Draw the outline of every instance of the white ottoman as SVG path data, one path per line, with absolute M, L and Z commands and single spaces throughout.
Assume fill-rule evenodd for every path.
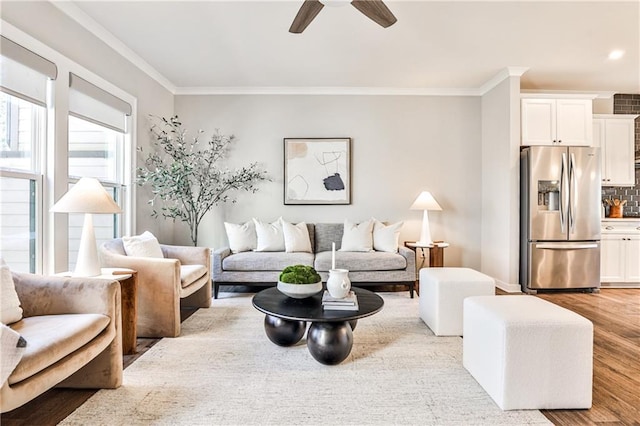
M 463 365 L 502 410 L 523 409 L 589 409 L 592 403 L 593 325 L 589 320 L 571 311 L 534 296 L 478 296 L 465 299 L 464 310 Z
M 420 270 L 419 311 L 421 318 L 434 333 L 439 336 L 463 336 L 463 299 L 469 296 L 484 295 L 495 295 L 495 283 L 493 278 L 472 269 L 464 268 L 444 267 L 446 268 L 424 268 Z

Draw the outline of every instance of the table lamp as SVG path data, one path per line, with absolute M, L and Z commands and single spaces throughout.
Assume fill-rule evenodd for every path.
M 428 210 L 441 211 L 442 209 L 431 194 L 430 192 L 424 191 L 416 198 L 410 209 L 415 210 L 423 210 L 423 220 L 420 239 L 417 243 L 419 245 L 432 245 L 433 243 L 431 237 L 428 219 Z
M 61 213 L 85 213 L 84 222 L 74 276 L 88 277 L 101 275 L 101 270 L 97 250 L 92 214 L 107 214 L 122 213 L 121 209 L 96 178 L 83 177 L 64 195 L 55 204 L 51 209 L 52 212 Z

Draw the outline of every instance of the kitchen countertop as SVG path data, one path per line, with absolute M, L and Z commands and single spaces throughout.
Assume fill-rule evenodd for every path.
M 621 218 L 602 218 L 601 221 L 604 222 L 640 222 L 640 217 L 625 217 Z

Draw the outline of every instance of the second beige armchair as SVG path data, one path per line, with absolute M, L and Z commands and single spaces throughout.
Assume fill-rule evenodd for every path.
M 206 308 L 211 306 L 212 290 L 210 268 L 210 248 L 199 247 L 160 245 L 164 258 L 156 258 L 127 256 L 122 239 L 114 239 L 101 245 L 99 251 L 102 266 L 112 268 L 129 268 L 138 272 L 137 307 L 137 337 L 175 337 L 180 335 L 180 307 L 197 307 Z

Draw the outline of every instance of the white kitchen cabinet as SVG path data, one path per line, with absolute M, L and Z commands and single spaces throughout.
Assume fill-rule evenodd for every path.
M 624 242 L 621 235 L 607 235 L 603 234 L 601 238 L 601 282 L 625 282 L 625 265 L 626 263 L 625 248 Z
M 626 265 L 625 269 L 626 273 L 626 282 L 636 282 L 640 283 L 640 235 L 631 235 L 627 237 L 626 244 Z
M 603 221 L 601 241 L 601 281 L 606 288 L 606 283 L 613 283 L 614 286 L 640 286 L 640 221 L 619 220 L 619 222 L 612 220 Z
M 523 97 L 521 101 L 521 145 L 555 145 L 578 146 L 591 146 L 593 128 L 592 121 L 592 99 L 573 98 L 559 99 L 544 97 Z
M 603 186 L 635 186 L 634 156 L 635 144 L 635 132 L 634 128 L 636 115 L 611 114 L 613 115 L 594 115 L 593 124 L 593 146 L 601 147 L 601 157 L 602 165 L 601 169 Z

